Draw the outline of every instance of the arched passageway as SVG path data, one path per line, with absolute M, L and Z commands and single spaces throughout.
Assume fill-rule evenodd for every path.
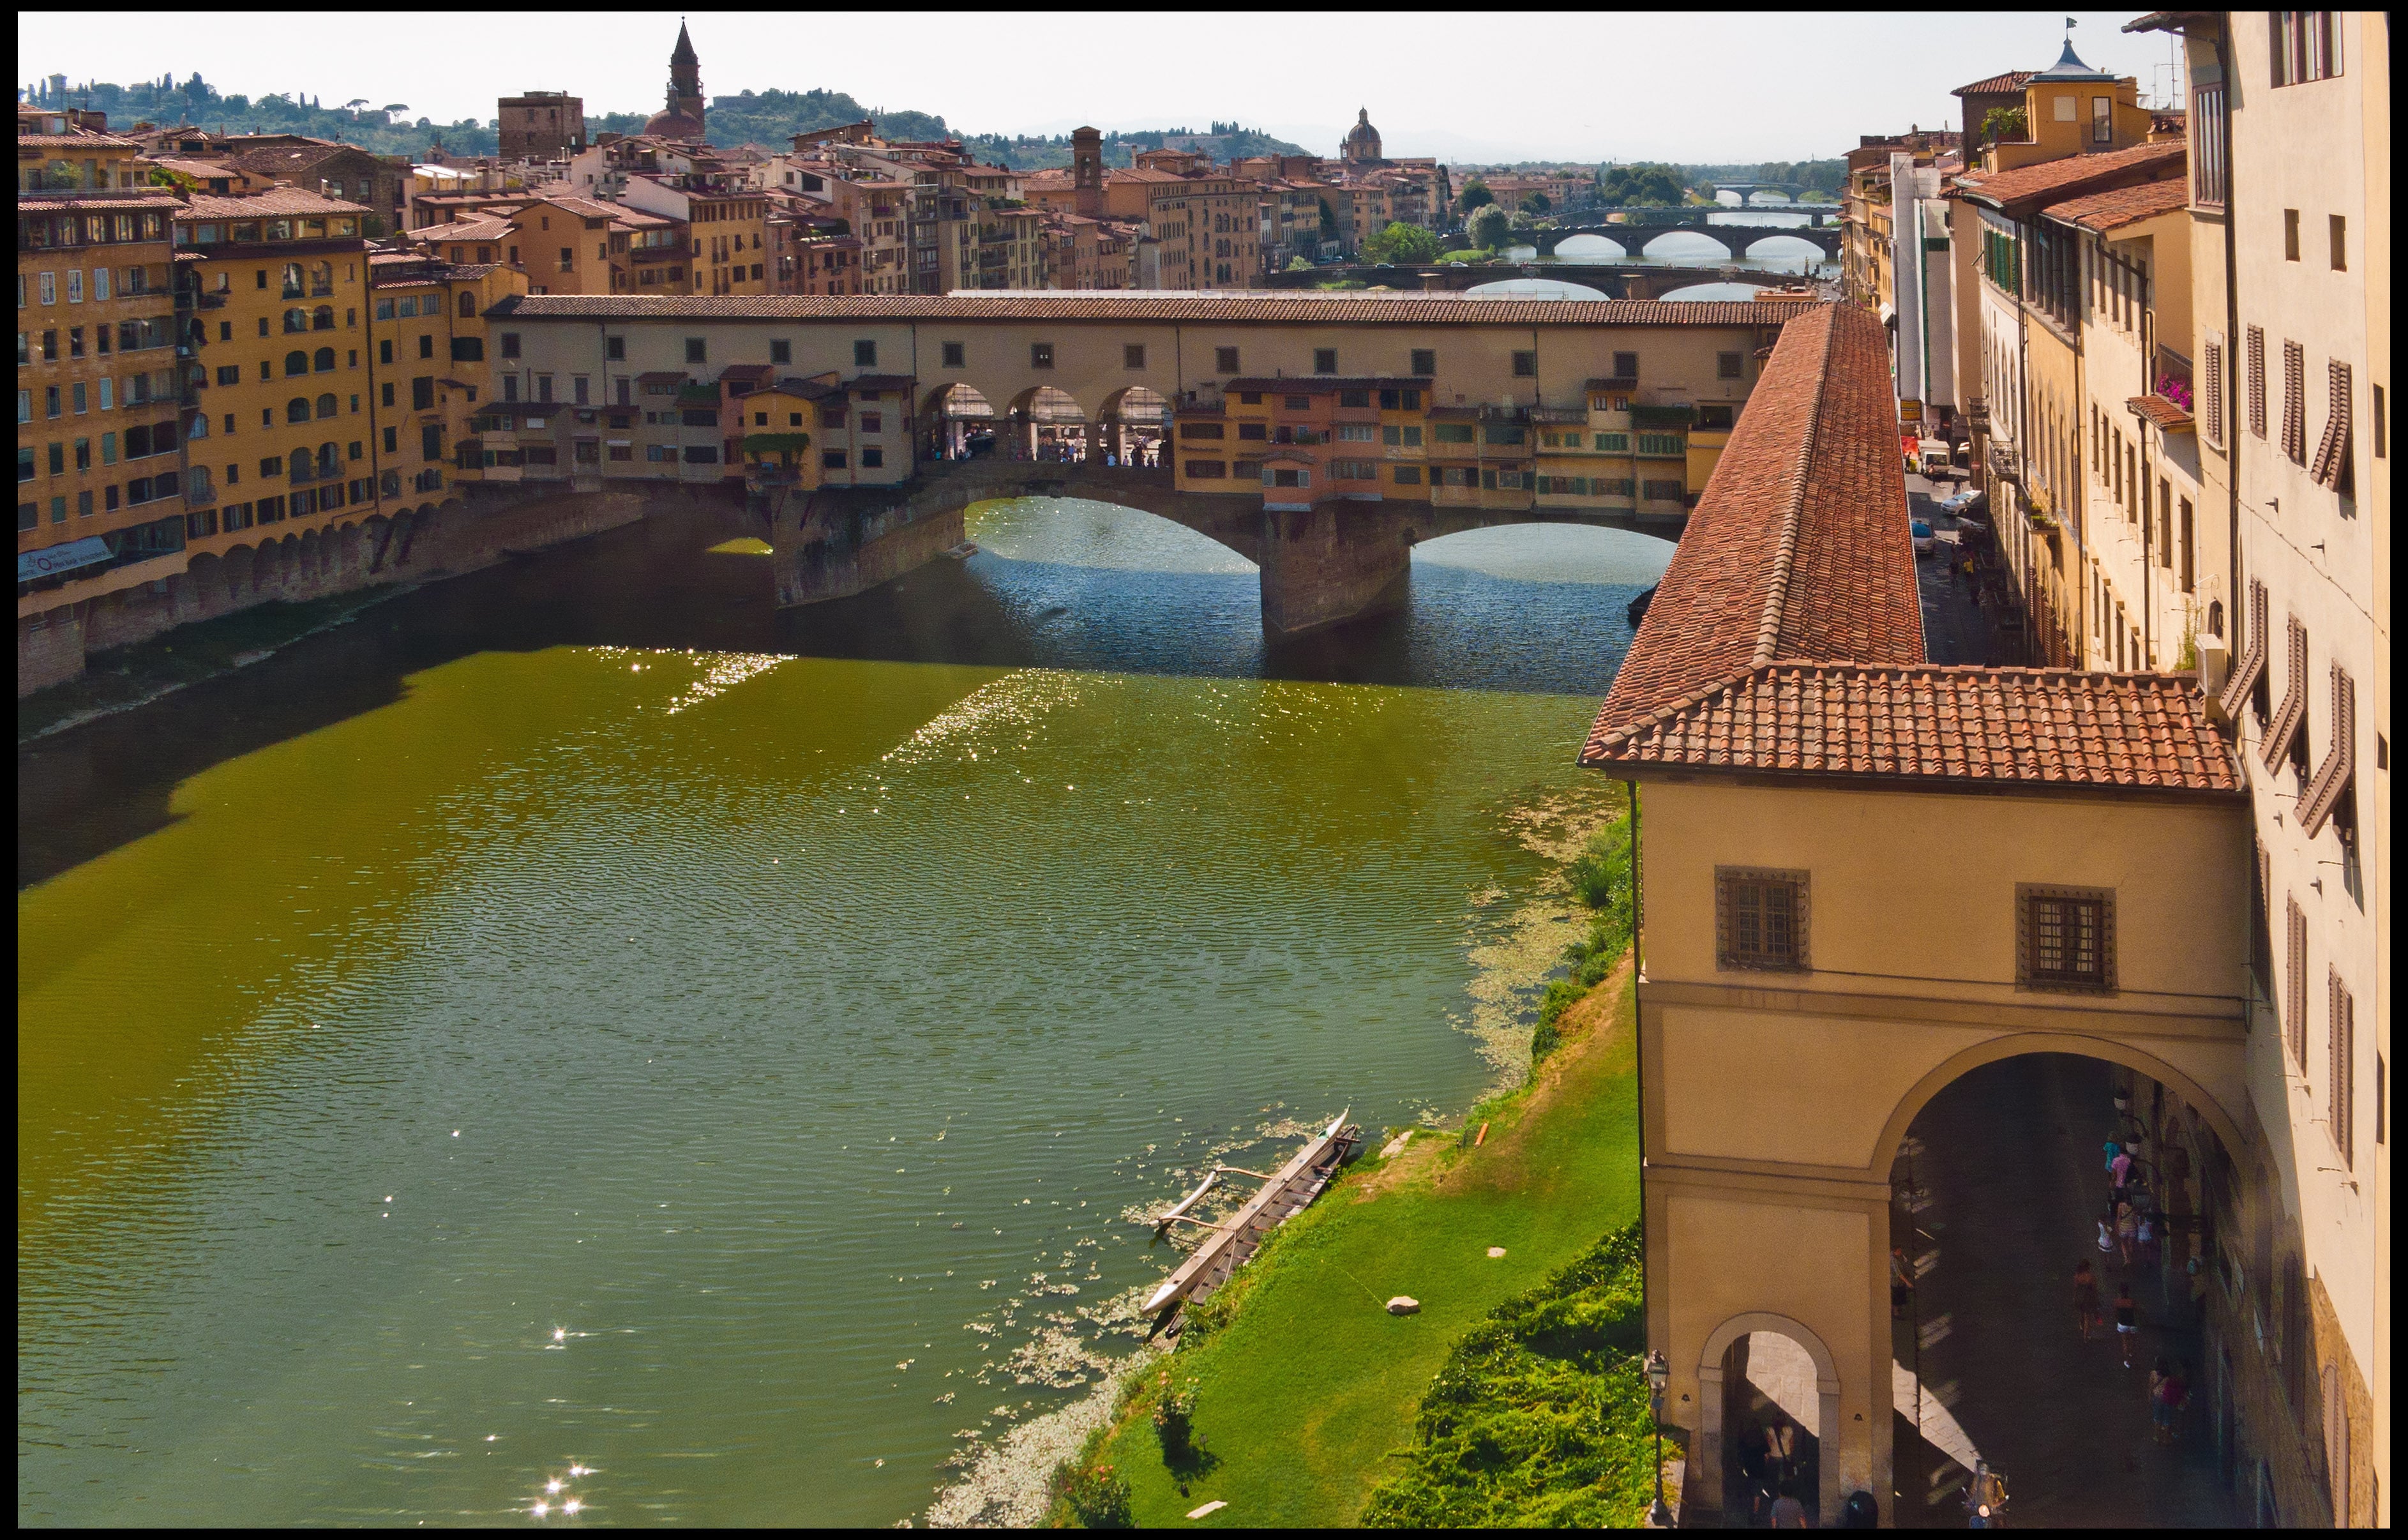
M 957 460 L 992 451 L 995 446 L 996 410 L 987 397 L 969 384 L 955 382 L 935 388 L 925 398 L 920 415 L 925 439 L 924 457 L 934 460 Z
M 1049 385 L 1033 387 L 1015 397 L 1009 408 L 1007 442 L 998 444 L 998 451 L 1017 460 L 1075 463 L 1086 460 L 1092 442 L 1093 419 L 1078 400 L 1067 392 Z
M 2219 1108 L 2152 1075 L 2078 1052 L 2021 1052 L 1965 1070 L 1928 1096 L 1897 1142 L 1891 1176 L 1892 1346 L 1899 1403 L 1893 1435 L 1899 1525 L 1964 1528 L 1968 1486 L 1978 1461 L 2004 1477 L 2015 1524 L 2157 1528 L 2242 1522 L 2217 1462 L 2214 1384 L 2189 1262 L 2213 1256 L 2219 1221 L 2215 1173 L 2230 1171 Z M 2161 1411 L 2151 1400 L 2160 1374 L 2174 1374 L 2190 1404 Z
M 1810 1526 L 1839 1511 L 1840 1461 L 1823 1457 L 1839 1429 L 1841 1390 L 1837 1365 L 1828 1348 L 1811 1329 L 1784 1316 L 1757 1312 L 1732 1317 L 1708 1337 L 1698 1368 L 1701 1418 L 1698 1439 L 1715 1446 L 1721 1479 L 1723 1513 L 1728 1522 L 1768 1523 L 1772 1504 L 1785 1494 L 1804 1505 Z
M 1129 386 L 1108 397 L 1101 408 L 1099 451 L 1109 466 L 1150 467 L 1158 465 L 1169 426 L 1169 400 L 1160 393 L 1145 386 Z

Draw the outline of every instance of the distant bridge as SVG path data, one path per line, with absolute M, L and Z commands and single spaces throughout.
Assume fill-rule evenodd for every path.
M 1796 281 L 1796 275 L 1751 269 L 1635 263 L 1590 262 L 1559 258 L 1542 265 L 1534 263 L 1408 266 L 1352 264 L 1265 275 L 1264 287 L 1275 290 L 1312 290 L 1324 282 L 1351 281 L 1401 291 L 1436 294 L 1460 292 L 1480 284 L 1518 278 L 1550 279 L 1594 288 L 1612 298 L 1652 300 L 1693 285 L 1734 281 L 1758 287 L 1777 287 Z
M 1520 524 L 1558 523 L 1628 529 L 1676 541 L 1686 525 L 1686 512 L 1643 513 L 1540 507 L 1519 510 L 1436 507 L 1428 502 L 1341 498 L 1304 511 L 1265 509 L 1259 501 L 1177 491 L 1170 468 L 1115 468 L 1082 462 L 1021 462 L 983 457 L 968 461 L 926 462 L 911 481 L 899 486 L 776 492 L 768 508 L 778 604 L 789 606 L 850 597 L 899 576 L 964 540 L 966 507 L 978 501 L 1022 497 L 1080 498 L 1114 504 L 1163 517 L 1221 543 L 1258 567 L 1265 629 L 1273 635 L 1293 634 L 1390 607 L 1402 598 L 1412 547 L 1422 541 L 1473 529 Z
M 1767 239 L 1783 237 L 1802 240 L 1818 247 L 1827 261 L 1837 260 L 1843 231 L 1835 226 L 1771 226 L 1715 223 L 1700 213 L 1690 218 L 1641 223 L 1587 225 L 1524 232 L 1541 255 L 1552 255 L 1566 237 L 1584 235 L 1598 236 L 1616 241 L 1630 255 L 1639 255 L 1660 236 L 1676 233 L 1703 235 L 1720 244 L 1735 258 L 1746 256 L 1754 246 Z
M 1802 183 L 1765 181 L 1717 181 L 1712 184 L 1717 194 L 1727 191 L 1738 193 L 1743 199 L 1759 191 L 1778 191 L 1793 198 L 1805 189 Z
M 1614 207 L 1603 210 L 1613 219 L 1635 224 L 1654 224 L 1667 222 L 1679 223 L 1712 214 L 1805 215 L 1812 223 L 1818 224 L 1828 220 L 1835 223 L 1842 217 L 1842 209 L 1837 204 L 1814 204 L 1783 208 L 1758 206 L 1741 208 L 1728 206 L 1710 207 L 1700 205 Z

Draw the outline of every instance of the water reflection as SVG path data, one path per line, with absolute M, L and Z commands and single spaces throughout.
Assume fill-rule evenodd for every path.
M 1166 521 L 1092 504 L 989 509 L 971 526 L 982 551 L 838 606 L 776 612 L 738 525 L 664 519 L 405 596 L 242 672 L 20 753 L 21 836 L 41 878 L 19 896 L 19 1518 L 36 1522 L 386 1523 L 631 1516 L 643 1522 L 889 1524 L 919 1511 L 951 1451 L 1075 1395 L 1126 1317 L 1113 1303 L 1162 1272 L 1117 1216 L 1159 1202 L 1214 1158 L 1251 1166 L 1341 1105 L 1375 1127 L 1462 1107 L 1511 1056 L 1536 981 L 1570 932 L 1548 853 L 1599 793 L 1570 762 L 1627 634 L 1621 613 L 1671 548 L 1624 533 L 1539 525 L 1448 538 L 1416 553 L 1410 608 L 1287 648 L 1264 645 L 1253 571 Z

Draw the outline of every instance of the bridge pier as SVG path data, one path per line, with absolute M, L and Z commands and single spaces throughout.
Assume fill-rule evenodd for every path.
M 1406 513 L 1375 506 L 1326 503 L 1309 510 L 1268 510 L 1263 512 L 1258 564 L 1264 629 L 1273 636 L 1294 635 L 1403 604 L 1414 532 Z

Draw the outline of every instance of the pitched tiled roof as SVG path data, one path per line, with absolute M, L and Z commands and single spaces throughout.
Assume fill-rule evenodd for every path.
M 710 319 L 775 321 L 970 319 L 1179 323 L 1383 323 L 1412 325 L 1781 326 L 1800 319 L 1800 308 L 1744 301 L 1546 300 L 1468 299 L 1409 294 L 1307 295 L 1285 292 L 1244 291 L 1223 294 L 1107 295 L 1044 293 L 999 295 L 720 296 L 542 295 L 504 300 L 505 309 L 523 319 Z
M 2128 410 L 2164 429 L 2182 430 L 2190 428 L 2194 422 L 2193 413 L 2161 395 L 2152 395 L 2126 399 Z
M 277 188 L 248 195 L 221 195 L 194 194 L 179 214 L 179 219 L 240 220 L 281 216 L 364 215 L 375 212 L 366 206 L 292 188 Z
M 2186 180 L 2177 177 L 2086 195 L 2047 207 L 2043 212 L 2052 219 L 2094 231 L 2104 232 L 2187 208 L 2188 196 Z
M 103 211 L 124 211 L 143 209 L 182 209 L 181 201 L 171 190 L 160 189 L 152 195 L 135 195 L 124 190 L 111 190 L 84 193 L 66 191 L 54 194 L 38 193 L 18 198 L 15 207 L 19 213 L 58 212 L 81 210 Z
M 1598 720 L 1598 736 L 1646 719 L 1669 703 L 1699 696 L 1773 658 L 1821 658 L 1892 664 L 1920 663 L 1924 657 L 1920 611 L 1883 326 L 1870 313 L 1855 307 L 1795 309 L 1710 479 Z
M 1956 89 L 1950 94 L 1961 97 L 1972 94 L 2019 94 L 2036 72 L 2028 70 L 2014 70 L 1991 77 Z
M 2181 141 L 2142 144 L 2118 151 L 2066 157 L 1992 174 L 1968 173 L 1956 180 L 1974 200 L 2003 209 L 2007 204 L 2048 200 L 2096 180 L 2127 175 L 2145 180 L 2171 175 L 2178 180 L 2187 148 Z
M 503 217 L 460 220 L 425 226 L 405 233 L 407 239 L 423 244 L 497 242 L 516 235 L 516 226 Z
M 2060 669 L 1919 666 L 1897 668 L 1806 661 L 1776 661 L 1755 667 L 1708 693 L 1678 701 L 1623 729 L 1592 737 L 1581 762 L 1600 767 L 1651 766 L 1750 773 L 1780 773 L 2033 789 L 2089 787 L 2237 797 L 2243 795 L 2230 752 L 2210 721 L 2195 678 L 2187 675 L 2097 673 Z

